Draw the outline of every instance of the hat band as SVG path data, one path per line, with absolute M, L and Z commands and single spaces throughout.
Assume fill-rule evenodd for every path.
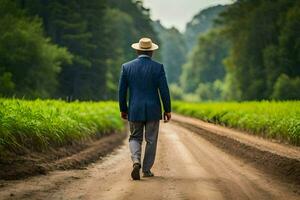
M 143 46 L 142 44 L 139 44 L 139 47 L 143 49 L 149 49 L 152 47 L 151 43 L 149 47 L 148 45 L 146 46 L 147 45 Z

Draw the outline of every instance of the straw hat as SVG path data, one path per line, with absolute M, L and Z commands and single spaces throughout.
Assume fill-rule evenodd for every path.
M 135 43 L 131 45 L 132 48 L 137 50 L 144 51 L 153 51 L 159 48 L 159 46 L 157 44 L 153 43 L 151 39 L 149 38 L 141 38 L 139 41 L 139 43 Z

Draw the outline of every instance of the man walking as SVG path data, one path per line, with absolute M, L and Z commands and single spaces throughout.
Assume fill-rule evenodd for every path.
M 128 119 L 130 127 L 130 131 L 129 146 L 133 163 L 133 169 L 131 173 L 132 180 L 140 180 L 141 156 L 141 147 L 145 128 L 146 147 L 142 167 L 143 177 L 151 177 L 155 175 L 150 171 L 154 163 L 159 129 L 159 120 L 162 119 L 162 112 L 160 98 L 163 104 L 164 112 L 164 119 L 167 123 L 171 118 L 171 106 L 169 90 L 163 65 L 151 59 L 154 50 L 158 49 L 158 45 L 154 44 L 149 38 L 142 38 L 139 42 L 132 44 L 132 48 L 136 50 L 139 57 L 122 65 L 121 74 L 119 84 L 119 103 L 122 119 Z M 129 89 L 129 102 L 127 106 L 127 93 Z

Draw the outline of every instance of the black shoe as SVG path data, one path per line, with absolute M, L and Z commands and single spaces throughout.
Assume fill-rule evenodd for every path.
M 133 166 L 133 169 L 131 173 L 131 176 L 133 180 L 140 180 L 140 171 L 141 165 L 139 163 L 135 163 Z
M 143 172 L 143 177 L 153 177 L 154 175 L 150 170 L 148 171 Z

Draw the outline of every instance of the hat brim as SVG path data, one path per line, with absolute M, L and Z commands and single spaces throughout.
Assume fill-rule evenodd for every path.
M 150 48 L 145 49 L 147 48 L 140 48 L 139 43 L 135 43 L 131 45 L 132 48 L 136 50 L 145 51 L 153 51 L 158 49 L 159 47 L 157 44 L 153 43 L 152 42 L 152 47 Z

